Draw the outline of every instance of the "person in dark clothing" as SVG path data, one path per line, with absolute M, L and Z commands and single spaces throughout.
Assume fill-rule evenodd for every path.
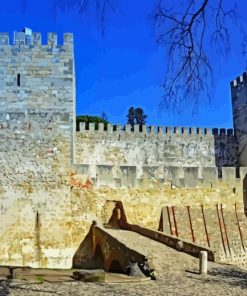
M 156 280 L 156 278 L 154 274 L 154 269 L 152 269 L 149 267 L 147 257 L 146 259 L 145 257 L 144 262 L 138 263 L 138 266 L 139 268 L 145 276 L 150 277 L 151 277 L 152 280 Z
M 156 280 L 156 278 L 154 274 L 154 269 L 150 269 L 149 265 L 148 264 L 148 260 L 145 258 L 143 262 L 141 262 L 137 263 L 135 260 L 131 260 L 130 264 L 127 267 L 126 271 L 127 275 L 132 276 L 139 276 L 143 275 L 147 277 L 149 277 L 153 280 Z

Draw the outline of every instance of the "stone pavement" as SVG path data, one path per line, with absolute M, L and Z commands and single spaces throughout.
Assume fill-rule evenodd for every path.
M 208 296 L 212 295 L 223 296 L 238 296 L 247 296 L 247 271 L 241 269 L 230 265 L 224 265 L 209 262 L 209 271 L 208 275 L 204 276 L 198 274 L 198 259 L 181 252 L 179 252 L 157 242 L 149 240 L 149 239 L 130 232 L 126 237 L 124 234 L 124 239 L 129 239 L 139 247 L 149 244 L 148 251 L 148 257 L 152 259 L 153 264 L 156 268 L 158 276 L 156 281 L 141 282 L 135 283 L 86 283 L 72 280 L 68 277 L 61 282 L 59 282 L 54 278 L 49 281 L 49 278 L 43 282 L 43 280 L 29 282 L 17 279 L 11 280 L 4 278 L 0 279 L 0 296 L 7 295 L 29 296 L 43 295 L 41 296 L 54 295 L 68 296 L 79 295 L 92 296 L 102 295 L 113 296 L 117 295 L 130 296 L 145 296 L 158 295 L 162 296 L 166 295 L 170 296 L 177 295 L 189 296 L 193 295 L 200 296 Z
M 247 295 L 247 273 L 240 270 L 229 267 L 219 267 L 212 270 L 208 276 L 202 276 L 188 272 L 183 272 L 167 273 L 156 281 L 150 281 L 141 283 L 125 284 L 108 284 L 86 283 L 74 281 L 70 282 L 56 283 L 42 282 L 44 283 L 32 283 L 19 280 L 0 280 L 0 296 L 11 295 L 26 296 L 37 295 L 60 295 L 64 296 L 81 295 L 89 296 L 104 295 L 111 296 L 120 295 L 127 296 L 131 295 L 135 296 L 150 295 L 169 295 L 177 295 L 192 296 L 190 295 L 203 296 L 214 295 L 235 296 L 239 295 L 243 296 Z

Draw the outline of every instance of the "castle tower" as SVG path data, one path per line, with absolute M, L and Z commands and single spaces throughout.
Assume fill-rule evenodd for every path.
M 239 164 L 241 166 L 247 166 L 247 72 L 244 73 L 231 82 L 232 109 L 233 111 L 233 121 L 235 132 L 237 136 L 239 143 L 239 152 L 238 150 Z
M 59 227 L 60 221 L 56 221 L 55 216 L 62 217 L 68 209 L 69 189 L 67 182 L 72 160 L 73 125 L 75 113 L 75 83 L 73 35 L 69 33 L 64 34 L 62 45 L 57 45 L 57 33 L 48 33 L 47 44 L 42 44 L 40 33 L 33 33 L 27 28 L 21 32 L 14 32 L 14 44 L 10 44 L 8 33 L 0 33 L 0 162 L 1 166 L 0 177 L 0 199 L 1 205 L 0 240 L 6 242 L 0 246 L 0 264 L 29 264 L 33 266 L 49 266 L 49 260 L 45 253 L 45 246 L 55 246 L 61 243 L 70 248 L 69 236 L 55 236 L 53 227 Z M 37 215 L 40 220 L 39 234 L 35 233 L 34 228 Z M 61 221 L 61 234 L 67 221 Z M 15 259 L 11 259 L 5 256 L 10 251 Z M 24 247 L 25 245 L 30 245 L 29 252 Z M 12 214 L 8 211 L 12 205 Z M 65 230 L 68 234 L 69 229 Z M 24 233 L 21 229 L 25 229 Z

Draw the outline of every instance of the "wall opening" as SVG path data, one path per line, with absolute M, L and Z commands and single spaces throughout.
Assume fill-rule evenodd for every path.
M 20 73 L 18 73 L 17 76 L 17 86 L 20 86 Z
M 108 272 L 117 273 L 124 273 L 124 271 L 121 265 L 117 260 L 113 260 L 110 265 L 108 271 Z
M 41 253 L 42 255 L 41 249 L 40 232 L 41 226 L 40 219 L 40 215 L 38 211 L 36 212 L 35 221 L 35 231 L 34 229 L 35 235 L 35 258 L 38 263 L 39 264 L 40 264 L 41 258 Z
M 94 257 L 95 264 L 95 268 L 104 269 L 104 259 L 102 250 L 100 246 L 101 245 L 97 245 L 95 250 Z

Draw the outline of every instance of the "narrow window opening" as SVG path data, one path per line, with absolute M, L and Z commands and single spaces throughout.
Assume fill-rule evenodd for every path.
M 17 86 L 20 86 L 20 74 L 18 72 L 17 77 Z

